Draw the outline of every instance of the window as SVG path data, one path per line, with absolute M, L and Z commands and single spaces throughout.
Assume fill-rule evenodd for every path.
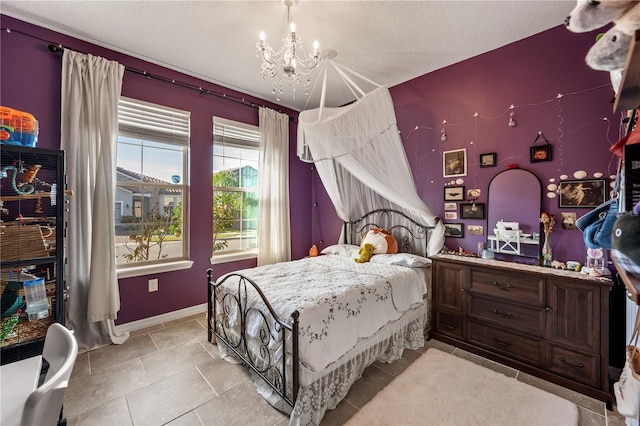
M 221 260 L 233 260 L 257 256 L 258 210 L 259 146 L 260 136 L 258 127 L 214 117 L 213 170 L 213 254 L 212 261 Z
M 122 97 L 118 109 L 119 131 L 117 145 L 117 159 L 115 207 L 116 261 L 119 270 L 133 267 L 150 266 L 188 259 L 187 229 L 184 220 L 187 216 L 189 129 L 191 113 Z

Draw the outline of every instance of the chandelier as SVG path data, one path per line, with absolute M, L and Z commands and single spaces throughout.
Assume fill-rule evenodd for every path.
M 310 54 L 306 54 L 301 38 L 297 35 L 295 24 L 291 22 L 291 9 L 299 0 L 281 0 L 287 11 L 287 26 L 289 30 L 282 38 L 282 45 L 276 52 L 266 41 L 265 32 L 260 32 L 260 40 L 256 43 L 258 57 L 262 59 L 261 70 L 263 80 L 268 80 L 272 87 L 272 92 L 276 95 L 276 99 L 280 102 L 280 96 L 283 92 L 284 87 L 288 86 L 292 88 L 294 100 L 297 85 L 304 87 L 307 96 L 312 72 L 319 64 L 321 58 L 318 41 L 314 41 L 313 50 Z

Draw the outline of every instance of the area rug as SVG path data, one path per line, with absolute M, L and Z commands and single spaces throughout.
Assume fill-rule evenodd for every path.
M 424 425 L 455 426 L 472 425 L 503 426 L 578 425 L 578 411 L 576 405 L 564 399 L 453 355 L 430 348 L 353 416 L 346 425 Z

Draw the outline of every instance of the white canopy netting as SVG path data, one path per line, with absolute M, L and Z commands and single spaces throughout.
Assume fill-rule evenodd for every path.
M 344 221 L 354 220 L 375 209 L 390 208 L 400 210 L 418 222 L 434 227 L 429 240 L 427 255 L 437 254 L 444 245 L 444 226 L 418 195 L 408 161 L 398 131 L 393 103 L 387 87 L 378 85 L 365 79 L 379 87 L 365 94 L 333 61 L 329 61 L 340 74 L 358 99 L 352 104 L 335 108 L 323 107 L 326 87 L 326 67 L 320 108 L 302 111 L 299 116 L 298 133 L 298 156 L 302 161 L 313 162 L 339 217 Z M 361 96 L 356 95 L 353 89 L 357 90 Z M 365 78 L 348 70 L 361 78 Z

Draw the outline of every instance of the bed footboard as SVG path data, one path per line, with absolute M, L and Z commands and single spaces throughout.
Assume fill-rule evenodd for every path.
M 208 288 L 208 340 L 212 343 L 214 334 L 218 344 L 222 343 L 271 387 L 287 403 L 293 407 L 296 401 L 299 385 L 299 314 L 297 310 L 292 313 L 290 323 L 280 319 L 258 285 L 250 279 L 240 274 L 229 274 L 217 283 L 212 278 L 212 271 L 210 268 L 207 272 Z M 248 306 L 248 292 L 256 292 L 262 300 L 262 306 Z M 290 352 L 284 349 L 289 338 L 292 343 Z M 287 363 L 289 355 L 291 359 L 291 374 L 288 374 Z M 276 360 L 276 352 L 280 353 L 280 359 Z M 233 285 L 233 292 L 229 289 Z

